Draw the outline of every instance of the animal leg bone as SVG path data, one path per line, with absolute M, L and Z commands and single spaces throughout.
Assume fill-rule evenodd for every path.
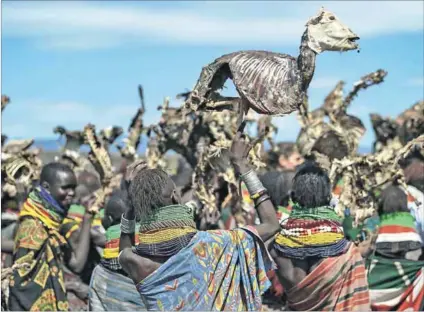
M 217 110 L 219 111 L 227 109 L 230 110 L 234 110 L 234 108 L 240 106 L 241 99 L 236 97 L 223 97 L 221 95 L 217 101 L 213 100 L 206 103 L 205 108 L 208 110 Z
M 244 116 L 248 114 L 249 108 L 250 108 L 249 103 L 246 99 L 242 98 L 240 102 L 240 105 L 238 105 L 238 109 L 237 126 L 237 130 L 244 120 Z

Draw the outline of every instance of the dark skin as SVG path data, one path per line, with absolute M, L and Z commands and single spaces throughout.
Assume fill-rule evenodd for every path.
M 106 236 L 102 233 L 94 229 L 90 229 L 90 235 L 92 240 L 95 245 L 101 248 L 104 248 L 106 244 Z
M 273 248 L 272 242 L 267 242 L 267 243 L 270 254 L 277 265 L 277 269 L 276 273 L 280 282 L 285 289 L 290 289 L 295 286 L 299 283 L 321 263 L 323 259 L 314 257 L 301 260 L 284 257 L 283 254 Z
M 52 173 L 52 177 L 50 177 L 49 181 L 40 181 L 43 188 L 47 190 L 50 194 L 57 202 L 61 207 L 68 211 L 73 199 L 75 195 L 75 190 L 77 183 L 76 177 L 74 173 L 70 170 L 60 170 Z
M 78 185 L 75 190 L 76 195 L 75 196 L 73 200 L 73 204 L 77 204 L 81 203 L 81 200 L 87 197 L 89 198 L 91 193 L 89 189 L 86 185 L 82 184 L 78 184 Z M 91 239 L 95 245 L 103 249 L 106 243 L 106 239 L 104 234 L 92 228 L 91 227 L 90 232 Z M 79 235 L 80 231 L 81 230 L 77 230 L 74 235 Z
M 282 286 L 286 289 L 290 289 L 295 286 L 299 283 L 321 263 L 322 258 L 313 258 L 302 260 L 287 258 L 273 248 L 271 243 L 269 249 L 271 255 L 278 267 L 277 271 L 277 275 Z
M 129 234 L 121 233 L 120 242 L 120 262 L 123 268 L 128 274 L 131 279 L 137 284 L 158 269 L 169 258 L 164 258 L 152 257 L 148 258 L 139 256 L 132 252 L 131 248 L 134 243 L 134 234 Z M 278 231 L 280 227 L 276 216 L 274 207 L 270 200 L 262 202 L 257 208 L 259 216 L 261 220 L 262 224 L 255 227 L 260 237 L 265 241 L 274 236 Z M 242 133 L 244 125 L 240 128 L 233 141 L 230 151 L 232 162 L 237 173 L 242 174 L 248 172 L 250 168 L 247 161 L 247 156 L 253 145 L 247 142 Z M 174 185 L 171 179 L 164 191 L 164 196 L 168 196 L 170 204 L 181 201 L 176 190 L 175 183 Z M 135 213 L 133 207 L 128 207 L 123 217 L 129 220 L 135 220 Z M 137 175 L 137 170 L 126 170 L 134 175 Z M 127 181 L 131 181 L 131 176 L 127 176 Z M 133 168 L 137 166 L 136 163 Z M 172 192 L 169 191 L 173 188 Z
M 253 146 L 258 142 L 254 141 L 250 144 L 247 141 L 242 132 L 245 126 L 245 121 L 240 126 L 239 130 L 233 140 L 230 150 L 230 158 L 236 173 L 242 175 L 246 173 L 251 169 L 248 163 L 248 155 Z M 271 238 L 279 231 L 280 227 L 278 219 L 276 217 L 274 205 L 272 204 L 271 200 L 265 200 L 257 208 L 258 215 L 261 222 L 261 224 L 254 226 L 256 229 L 261 239 L 265 242 Z
M 169 259 L 166 257 L 152 257 L 148 258 L 139 256 L 132 252 L 131 248 L 135 242 L 134 234 L 126 234 L 121 232 L 120 241 L 120 250 L 122 253 L 120 256 L 120 262 L 124 270 L 128 273 L 130 278 L 136 283 L 140 282 L 142 280 L 159 268 L 161 264 L 165 263 Z M 170 178 L 165 189 L 164 187 L 163 194 L 164 198 L 168 198 L 168 202 L 166 205 L 178 204 L 181 200 L 176 190 L 176 186 Z M 133 208 L 128 207 L 123 217 L 128 220 L 135 220 L 135 213 Z
M 113 201 L 111 200 L 106 204 L 105 209 L 105 214 L 103 219 L 102 220 L 102 224 L 105 229 L 107 229 L 111 226 L 115 225 L 120 224 L 120 218 L 123 213 L 125 213 L 126 209 L 125 204 L 121 201 Z
M 83 269 L 86 262 L 90 244 L 90 231 L 93 214 L 87 212 L 86 210 L 82 223 L 79 235 L 72 235 L 69 239 L 70 248 L 69 248 L 64 251 L 66 264 L 74 273 L 80 273 Z M 60 204 L 67 212 L 75 195 L 75 190 L 77 183 L 75 175 L 71 170 L 60 170 L 55 172 L 48 181 L 40 181 L 42 185 L 59 204 Z M 92 196 L 88 196 L 82 200 L 81 204 L 86 207 L 88 207 L 96 200 Z

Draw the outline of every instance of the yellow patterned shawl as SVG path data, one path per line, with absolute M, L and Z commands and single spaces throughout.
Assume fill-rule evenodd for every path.
M 63 251 L 69 248 L 64 237 L 59 234 L 58 229 L 61 223 L 49 218 L 43 206 L 35 205 L 31 201 L 27 200 L 20 216 L 20 222 L 15 240 L 15 248 L 13 257 L 14 263 L 28 263 L 30 268 L 23 268 L 14 272 L 10 280 L 10 288 L 9 309 L 17 311 L 67 311 L 68 307 L 62 269 L 63 261 Z

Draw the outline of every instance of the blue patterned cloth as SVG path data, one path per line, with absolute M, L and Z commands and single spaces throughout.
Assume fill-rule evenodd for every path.
M 252 227 L 228 231 L 223 230 L 213 231 L 204 231 L 198 232 L 187 246 L 159 267 L 159 269 L 136 285 L 139 292 L 148 310 L 160 310 L 173 311 L 177 310 L 196 311 L 257 311 L 262 309 L 261 295 L 271 286 L 266 273 L 271 268 L 273 263 L 262 242 Z
M 90 311 L 135 311 L 146 310 L 138 292 L 132 280 L 128 277 L 116 272 L 109 270 L 101 265 L 97 265 L 92 274 L 89 293 L 89 303 Z

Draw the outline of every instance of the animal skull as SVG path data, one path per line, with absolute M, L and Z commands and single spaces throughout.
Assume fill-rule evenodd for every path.
M 308 45 L 314 52 L 319 53 L 326 51 L 345 51 L 357 49 L 358 45 L 355 41 L 359 39 L 359 36 L 354 33 L 345 25 L 332 13 L 321 8 L 317 16 L 310 19 L 306 24 L 308 36 Z

